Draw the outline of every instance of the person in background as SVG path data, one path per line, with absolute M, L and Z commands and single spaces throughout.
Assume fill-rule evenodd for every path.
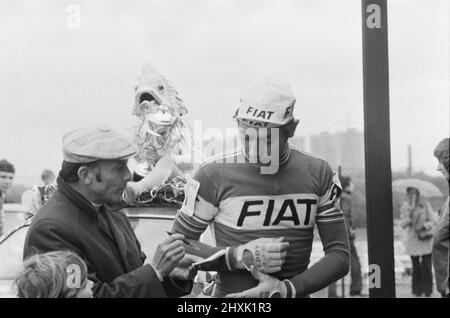
M 34 215 L 50 198 L 55 192 L 57 188 L 55 183 L 56 177 L 53 171 L 46 169 L 41 173 L 41 179 L 44 185 L 37 185 L 33 186 L 32 190 L 33 194 L 31 207 L 29 208 L 29 212 Z
M 17 290 L 17 296 L 20 298 L 93 298 L 92 288 L 93 282 L 87 278 L 87 267 L 84 261 L 75 253 L 68 251 L 56 251 L 42 254 L 36 254 L 25 260 L 23 264 L 24 269 L 16 278 L 14 282 Z
M 362 283 L 361 266 L 355 243 L 355 237 L 356 239 L 354 220 L 352 212 L 352 203 L 351 196 L 354 186 L 350 176 L 341 176 L 340 179 L 341 185 L 343 190 L 340 199 L 340 207 L 344 215 L 349 236 L 350 250 L 350 269 L 351 275 L 350 296 L 368 296 L 363 294 L 362 293 Z M 336 283 L 334 283 L 329 286 L 328 292 L 328 296 L 332 298 L 337 296 L 336 291 Z
M 437 290 L 441 293 L 442 297 L 450 297 L 449 284 L 449 226 L 450 228 L 449 219 L 449 204 L 450 196 L 449 196 L 442 207 L 439 214 L 440 216 L 433 239 L 433 246 L 432 253 L 433 265 L 435 273 L 436 285 Z M 450 184 L 450 180 L 449 175 L 450 171 L 449 164 L 449 145 L 450 139 L 445 137 L 434 149 L 434 155 L 438 160 L 439 162 L 437 170 L 441 172 L 442 174 Z
M 407 201 L 404 202 L 400 209 L 401 221 L 401 226 L 407 230 L 404 245 L 406 254 L 410 255 L 412 262 L 412 293 L 418 297 L 424 295 L 428 298 L 432 293 L 432 276 L 431 257 L 433 229 L 435 221 L 430 207 L 422 202 L 419 190 L 413 187 L 407 187 Z
M 15 168 L 11 163 L 4 159 L 0 160 L 0 236 L 4 234 L 4 216 L 3 205 L 5 198 L 7 190 L 11 187 L 15 174 Z
M 56 179 L 56 175 L 55 174 L 52 170 L 46 169 L 42 171 L 41 178 L 43 182 L 44 186 L 47 186 L 55 183 Z

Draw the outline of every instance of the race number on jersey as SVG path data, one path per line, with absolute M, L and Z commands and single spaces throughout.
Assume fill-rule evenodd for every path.
M 183 204 L 180 211 L 190 216 L 194 215 L 195 208 L 195 204 L 199 188 L 200 188 L 200 183 L 196 180 L 189 178 L 187 182 L 184 187 L 185 197 Z

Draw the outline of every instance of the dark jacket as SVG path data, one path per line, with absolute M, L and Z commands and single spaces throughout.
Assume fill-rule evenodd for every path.
M 433 248 L 432 255 L 433 265 L 435 273 L 436 285 L 437 289 L 443 296 L 447 296 L 449 285 L 449 265 L 450 253 L 449 249 L 450 237 L 449 231 L 450 227 L 449 219 L 450 221 L 449 210 L 449 203 L 450 197 L 448 197 L 441 210 L 440 216 L 440 220 L 437 226 L 434 237 L 433 242 Z
M 94 283 L 93 292 L 95 297 L 177 297 L 189 293 L 192 286 L 192 282 L 175 282 L 168 278 L 161 284 L 150 264 L 143 265 L 146 257 L 143 252 L 127 217 L 122 211 L 108 211 L 102 206 L 98 210 L 81 195 L 58 177 L 58 190 L 50 200 L 39 210 L 31 224 L 26 237 L 24 248 L 24 259 L 34 254 L 60 250 L 70 250 L 77 253 L 85 260 L 88 267 L 88 276 Z

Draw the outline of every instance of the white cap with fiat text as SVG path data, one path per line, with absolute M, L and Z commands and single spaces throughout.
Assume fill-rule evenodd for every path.
M 263 81 L 254 83 L 241 93 L 241 97 L 240 104 L 235 114 L 234 118 L 242 121 L 250 125 L 264 127 L 269 127 L 280 126 L 285 124 L 292 120 L 295 101 L 295 97 L 290 86 L 276 79 L 264 79 Z

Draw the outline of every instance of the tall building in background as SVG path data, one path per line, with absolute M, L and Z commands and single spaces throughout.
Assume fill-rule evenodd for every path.
M 306 151 L 306 141 L 305 137 L 295 136 L 289 139 L 289 143 L 297 147 L 302 150 Z
M 334 139 L 334 135 L 327 132 L 324 132 L 319 134 L 310 136 L 310 153 L 314 154 L 324 158 L 335 169 L 339 164 L 339 159 L 340 153 L 339 148 Z
M 362 131 L 358 131 L 355 129 L 348 129 L 347 131 L 336 134 L 338 144 L 340 145 L 340 162 L 339 164 L 343 167 L 356 168 L 360 169 L 364 167 L 364 135 Z
M 310 136 L 310 152 L 320 156 L 327 160 L 331 166 L 336 170 L 339 165 L 345 170 L 349 170 L 362 169 L 364 166 L 364 133 L 355 129 L 348 129 L 345 131 L 332 134 L 325 132 Z

